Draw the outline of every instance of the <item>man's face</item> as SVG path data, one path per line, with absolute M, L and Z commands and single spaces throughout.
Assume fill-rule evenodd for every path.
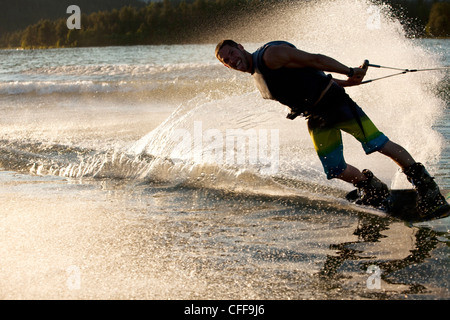
M 219 60 L 226 66 L 235 70 L 246 72 L 249 68 L 249 62 L 245 54 L 244 48 L 240 44 L 237 48 L 227 45 L 225 45 L 219 50 L 218 55 Z

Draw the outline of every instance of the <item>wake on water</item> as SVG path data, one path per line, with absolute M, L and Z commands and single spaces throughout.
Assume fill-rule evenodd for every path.
M 59 142 L 57 138 L 33 141 L 9 136 L 3 138 L 0 157 L 1 165 L 6 169 L 29 172 L 40 175 L 54 175 L 73 178 L 123 179 L 140 182 L 215 189 L 242 194 L 260 194 L 268 196 L 300 196 L 325 200 L 342 196 L 351 187 L 339 181 L 327 181 L 309 138 L 304 120 L 291 121 L 284 119 L 287 109 L 276 102 L 263 100 L 255 89 L 249 77 L 222 68 L 218 62 L 190 64 L 188 56 L 185 61 L 163 67 L 134 67 L 130 77 L 127 67 L 97 66 L 84 67 L 68 66 L 61 68 L 51 67 L 33 71 L 54 76 L 60 72 L 82 82 L 62 82 L 50 88 L 42 82 L 38 84 L 12 82 L 0 91 L 3 96 L 19 93 L 40 95 L 63 91 L 69 95 L 91 90 L 110 95 L 122 90 L 132 97 L 134 92 L 142 93 L 148 86 L 139 82 L 143 75 L 166 74 L 168 80 L 161 76 L 151 90 L 168 99 L 173 99 L 172 94 L 191 98 L 181 102 L 171 115 L 156 128 L 135 142 L 124 146 L 119 141 L 114 145 L 95 145 Z M 368 1 L 346 1 L 291 2 L 253 19 L 249 18 L 250 23 L 230 31 L 229 35 L 239 42 L 246 41 L 250 35 L 261 43 L 247 42 L 243 45 L 251 52 L 264 42 L 277 39 L 288 40 L 304 51 L 325 53 L 348 65 L 355 65 L 367 59 L 376 64 L 418 68 L 439 67 L 440 57 L 430 52 L 414 40 L 407 38 L 399 22 L 393 18 L 387 6 Z M 445 111 L 445 102 L 433 92 L 443 78 L 442 72 L 408 75 L 346 90 L 387 136 L 407 149 L 417 160 L 426 164 L 433 172 L 444 148 L 444 138 L 432 127 Z M 393 188 L 410 187 L 391 161 L 377 154 L 365 156 L 359 143 L 350 137 L 344 136 L 345 157 L 347 161 L 361 168 L 369 168 Z M 370 69 L 367 77 L 383 75 L 383 71 Z M 97 73 L 100 80 L 109 73 L 108 81 L 92 82 Z M 168 75 L 176 73 L 175 80 Z M 87 74 L 90 80 L 82 79 Z

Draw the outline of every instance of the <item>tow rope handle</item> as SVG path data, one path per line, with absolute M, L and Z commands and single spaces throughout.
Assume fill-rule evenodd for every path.
M 366 61 L 365 59 L 361 67 L 361 68 L 366 69 L 368 69 L 369 66 L 375 66 L 373 65 L 372 65 L 368 62 L 370 61 L 366 59 Z
M 368 70 L 368 67 L 374 67 L 377 65 L 370 64 L 368 59 L 366 59 L 361 66 L 362 69 L 364 69 Z M 365 80 L 367 81 L 362 81 L 361 84 L 369 83 L 373 81 L 374 80 Z

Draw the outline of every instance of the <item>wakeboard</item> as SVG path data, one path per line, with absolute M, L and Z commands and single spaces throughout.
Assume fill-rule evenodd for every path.
M 404 221 L 413 222 L 418 222 L 439 219 L 447 217 L 450 215 L 450 206 L 447 201 L 433 210 L 433 214 L 426 217 L 423 217 L 417 208 L 416 203 L 418 195 L 414 189 L 394 189 L 390 191 L 390 195 L 383 204 L 381 207 L 375 207 L 365 206 L 381 212 L 387 215 Z M 354 204 L 356 204 L 360 198 L 357 190 L 356 189 L 346 194 L 346 200 Z M 450 193 L 448 193 L 446 199 L 450 198 Z

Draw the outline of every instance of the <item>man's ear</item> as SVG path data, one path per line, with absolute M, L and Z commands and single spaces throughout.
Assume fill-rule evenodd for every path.
M 243 46 L 240 44 L 238 44 L 238 48 L 241 50 L 245 50 Z

